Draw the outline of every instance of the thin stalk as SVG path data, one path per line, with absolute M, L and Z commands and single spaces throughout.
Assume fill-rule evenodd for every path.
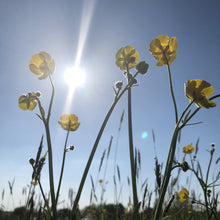
M 48 213 L 50 213 L 50 208 L 47 200 L 44 193 L 40 180 L 38 180 L 39 185 L 41 193 L 43 197 L 45 204 L 47 208 Z M 50 217 L 50 219 L 51 219 L 51 218 Z
M 134 209 L 135 211 L 133 215 L 133 219 L 137 219 L 138 217 L 138 198 L 137 194 L 136 177 L 136 173 L 134 159 L 134 154 L 133 139 L 132 122 L 132 113 L 131 96 L 131 87 L 129 87 L 128 90 L 128 128 L 129 140 L 129 144 L 130 162 L 131 173 L 132 183 L 133 197 Z M 129 70 L 127 65 L 127 74 L 129 74 Z M 129 81 L 129 78 L 128 79 Z
M 179 124 L 180 124 L 183 118 L 183 117 L 191 105 L 192 105 L 193 101 L 192 102 L 191 101 L 183 112 L 180 118 L 177 123 L 174 131 L 173 134 L 170 146 L 170 148 L 167 161 L 163 179 L 162 186 L 159 197 L 159 200 L 156 206 L 155 214 L 154 216 L 154 220 L 158 220 L 161 218 L 162 208 L 163 203 L 165 195 L 169 182 L 172 169 L 172 165 L 175 153 L 178 134 L 181 129 L 179 128 Z
M 207 171 L 206 176 L 206 180 L 205 185 L 203 190 L 205 199 L 206 213 L 208 219 L 211 219 L 210 216 L 208 208 L 209 204 L 207 198 L 207 192 L 208 178 L 211 165 L 213 157 L 213 153 L 209 153 L 211 154 L 210 160 L 209 162 Z
M 45 124 L 46 135 L 47 137 L 48 153 L 48 157 L 49 173 L 50 189 L 51 198 L 52 206 L 52 219 L 57 219 L 56 201 L 55 197 L 54 186 L 53 167 L 52 152 L 51 138 L 50 135 L 49 124 Z
M 67 142 L 69 134 L 69 130 L 68 129 L 67 133 L 64 146 L 63 154 L 62 165 L 60 175 L 58 187 L 56 197 L 56 204 L 57 206 L 59 195 L 60 189 L 63 175 L 64 167 L 65 163 L 66 151 Z
M 177 107 L 174 94 L 172 82 L 171 73 L 169 63 L 165 54 L 164 52 L 164 54 L 167 64 L 168 69 L 169 81 L 170 89 L 173 102 L 174 106 L 175 114 L 175 120 L 177 124 L 178 121 L 178 114 Z
M 137 208 L 138 206 L 137 188 L 136 183 L 136 173 L 134 161 L 133 140 L 132 123 L 131 103 L 131 89 L 129 86 L 128 91 L 128 125 L 129 141 L 129 145 L 130 159 L 131 175 L 132 179 L 132 183 L 133 197 L 134 207 Z M 134 213 L 134 217 L 138 214 L 138 209 L 136 209 L 136 211 L 137 213 Z
M 50 74 L 49 77 L 52 88 L 52 94 L 51 96 L 49 108 L 47 117 L 46 120 L 44 115 L 42 115 L 42 111 L 40 110 L 41 114 L 44 124 L 46 133 L 48 150 L 48 160 L 49 174 L 50 190 L 52 206 L 52 219 L 57 219 L 56 201 L 55 197 L 54 186 L 53 168 L 52 148 L 50 133 L 49 124 L 49 120 L 50 118 L 52 105 L 55 91 L 53 83 Z M 41 109 L 43 107 L 39 106 L 40 108 Z M 39 101 L 38 103 L 40 103 Z
M 208 205 L 207 194 L 207 186 L 203 187 L 203 190 L 205 201 L 206 212 L 207 218 L 208 220 L 211 219 L 210 217 L 209 210 L 208 206 L 209 207 Z
M 208 185 L 208 178 L 209 174 L 212 161 L 213 157 L 213 153 L 211 151 L 210 153 L 211 155 L 210 160 L 208 166 L 206 177 L 206 185 Z
M 52 93 L 50 102 L 49 107 L 47 118 L 47 122 L 49 125 L 49 120 L 50 118 L 52 105 L 54 97 L 55 90 L 54 87 L 51 76 L 49 73 L 49 78 L 52 89 Z
M 72 215 L 71 219 L 75 220 L 77 212 L 76 214 L 78 204 L 86 178 L 90 167 L 95 153 L 99 142 L 106 125 L 116 105 L 122 96 L 128 88 L 130 85 L 129 83 L 121 92 L 121 93 L 116 96 L 113 103 L 110 108 L 103 122 L 96 139 L 91 152 L 88 160 L 82 177 L 81 180 L 77 193 L 72 210 Z M 138 73 L 136 73 L 133 78 L 135 78 Z

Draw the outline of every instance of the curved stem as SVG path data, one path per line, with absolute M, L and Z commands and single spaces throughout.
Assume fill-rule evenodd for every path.
M 168 63 L 168 60 L 167 62 L 168 71 L 169 79 L 170 89 L 173 102 L 174 106 L 175 114 L 175 118 L 176 124 L 178 121 L 178 114 L 177 107 L 174 94 L 172 82 L 171 74 L 170 67 Z
M 56 204 L 57 206 L 59 195 L 60 189 L 63 175 L 65 160 L 66 154 L 66 150 L 67 142 L 69 134 L 69 130 L 68 129 L 65 141 L 63 154 L 62 165 L 60 175 L 58 187 L 56 197 Z
M 119 100 L 127 89 L 131 86 L 130 83 L 121 91 L 121 93 L 116 96 L 113 103 L 110 108 L 103 122 L 96 139 L 91 152 L 85 168 L 84 171 L 77 193 L 72 210 L 72 215 L 71 219 L 75 220 L 76 219 L 77 209 L 78 204 L 86 178 L 89 170 L 95 153 L 99 142 L 106 125 L 115 107 Z M 138 73 L 136 73 L 133 78 L 135 78 Z
M 52 93 L 49 107 L 47 118 L 47 122 L 49 125 L 49 120 L 50 118 L 52 105 L 54 97 L 55 90 L 54 87 L 51 76 L 49 73 L 49 78 L 51 85 L 52 89 Z

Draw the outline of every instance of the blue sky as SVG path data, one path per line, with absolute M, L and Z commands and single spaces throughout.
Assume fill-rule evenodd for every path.
M 160 161 L 165 163 L 174 126 L 174 111 L 170 94 L 166 67 L 156 67 L 156 62 L 148 51 L 151 40 L 162 34 L 177 37 L 178 43 L 177 58 L 171 66 L 174 88 L 179 114 L 189 102 L 184 93 L 184 83 L 189 79 L 202 79 L 211 83 L 216 94 L 220 94 L 220 64 L 219 60 L 220 42 L 219 15 L 220 5 L 219 0 L 205 1 L 178 1 L 174 0 L 164 1 L 99 0 L 69 1 L 29 1 L 1 0 L 0 5 L 0 24 L 1 28 L 0 45 L 0 69 L 1 121 L 0 170 L 1 174 L 0 189 L 5 189 L 9 195 L 8 182 L 15 177 L 14 194 L 14 200 L 15 206 L 19 204 L 23 187 L 30 183 L 32 170 L 28 162 L 28 158 L 35 157 L 43 130 L 43 125 L 36 115 L 37 109 L 32 112 L 25 112 L 20 109 L 17 104 L 19 96 L 31 91 L 41 91 L 43 105 L 47 110 L 51 89 L 48 80 L 39 81 L 37 76 L 30 72 L 28 65 L 32 55 L 41 51 L 46 51 L 52 56 L 56 64 L 56 71 L 52 77 L 56 88 L 51 120 L 51 129 L 53 144 L 55 179 L 57 185 L 61 163 L 62 151 L 66 135 L 57 122 L 63 113 L 75 113 L 79 118 L 81 124 L 78 130 L 70 135 L 68 143 L 76 146 L 75 151 L 67 153 L 66 168 L 64 174 L 62 192 L 62 198 L 66 199 L 69 187 L 77 191 L 82 173 L 101 124 L 114 98 L 114 93 L 112 87 L 116 81 L 121 80 L 125 81 L 121 72 L 115 64 L 115 55 L 118 49 L 127 45 L 133 45 L 140 54 L 140 60 L 144 60 L 150 65 L 148 75 L 138 77 L 139 86 L 132 89 L 134 145 L 140 149 L 142 160 L 142 179 L 148 178 L 154 190 L 154 150 L 151 131 L 154 130 L 156 137 L 156 153 Z M 120 101 L 112 115 L 101 140 L 89 173 L 96 179 L 100 159 L 104 150 L 108 145 L 111 135 L 114 136 L 107 174 L 108 183 L 106 197 L 108 202 L 112 201 L 113 177 L 114 154 L 116 143 L 118 126 L 123 109 L 125 109 L 125 118 L 118 141 L 117 163 L 120 167 L 124 192 L 121 200 L 127 203 L 128 197 L 126 193 L 127 176 L 130 175 L 128 148 L 126 98 L 126 94 Z M 217 107 L 209 110 L 203 109 L 193 118 L 192 122 L 202 121 L 202 124 L 186 127 L 182 133 L 182 138 L 177 151 L 177 158 L 182 159 L 181 147 L 191 143 L 195 145 L 196 141 L 200 136 L 199 159 L 205 170 L 208 160 L 208 154 L 205 150 L 210 148 L 210 143 L 216 143 L 216 158 L 220 156 L 220 102 L 216 99 Z M 67 67 L 74 65 L 79 48 L 83 48 L 80 62 L 87 75 L 86 83 L 75 91 L 69 112 L 65 112 L 69 89 L 64 80 L 63 74 Z M 81 207 L 89 203 L 88 195 L 92 186 L 88 177 L 80 202 Z M 42 174 L 42 181 L 46 191 L 48 191 L 48 168 L 45 164 Z M 12 207 L 12 198 L 6 198 L 2 203 L 8 208 Z M 144 131 L 148 132 L 148 136 L 145 140 L 140 137 Z M 47 150 L 45 141 L 43 150 Z M 219 170 L 213 167 L 216 173 Z M 83 47 L 79 46 L 84 41 Z

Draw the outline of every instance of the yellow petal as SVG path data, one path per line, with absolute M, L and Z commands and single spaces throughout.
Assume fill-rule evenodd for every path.
M 175 37 L 171 37 L 170 41 L 169 42 L 169 50 L 172 51 L 176 51 L 177 49 L 177 38 Z
M 207 109 L 211 107 L 215 107 L 216 105 L 216 103 L 214 101 L 206 99 L 204 96 L 203 98 L 198 101 L 196 101 L 194 102 L 198 105 L 196 106 L 203 107 L 207 108 Z
M 167 58 L 169 65 L 171 65 L 173 61 L 177 56 L 177 54 L 175 53 L 170 54 L 172 55 L 167 56 Z
M 51 56 L 47 53 L 43 51 L 39 52 L 39 55 L 40 59 L 46 61 L 47 63 L 51 61 Z
M 34 74 L 38 75 L 42 75 L 43 74 L 41 70 L 34 64 L 29 63 L 31 64 L 29 64 L 29 68 Z
M 63 121 L 69 121 L 69 115 L 67 114 L 62 114 L 64 115 L 60 116 L 60 120 Z
M 74 122 L 78 121 L 78 117 L 74 114 L 70 114 L 69 119 L 72 121 L 70 122 Z
M 160 41 L 161 46 L 165 49 L 169 43 L 169 37 L 166 35 L 160 35 L 156 38 Z
M 122 70 L 126 70 L 128 65 L 129 70 L 130 69 L 136 66 L 139 60 L 139 53 L 135 50 L 133 46 L 125 46 L 127 47 L 120 48 L 116 54 L 116 65 Z
M 163 51 L 161 49 L 160 40 L 156 38 L 157 39 L 154 39 L 151 41 L 149 50 L 152 54 L 153 56 L 153 53 L 162 53 Z

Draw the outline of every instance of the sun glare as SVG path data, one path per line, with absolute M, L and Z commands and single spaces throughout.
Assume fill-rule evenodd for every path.
M 65 77 L 65 81 L 71 88 L 75 88 L 84 84 L 86 77 L 86 76 L 83 70 L 78 67 L 71 67 L 73 68 L 68 68 L 65 73 L 64 76 Z

